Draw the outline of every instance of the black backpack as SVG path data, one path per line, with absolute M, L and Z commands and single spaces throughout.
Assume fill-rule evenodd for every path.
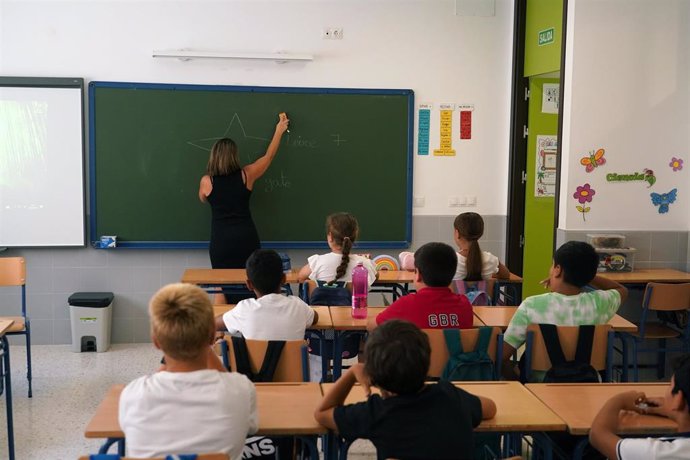
M 552 366 L 547 372 L 543 381 L 545 383 L 600 383 L 599 373 L 590 365 L 593 343 L 595 326 L 591 325 L 585 325 L 579 326 L 578 343 L 577 341 L 575 359 L 571 361 L 566 361 L 558 336 L 556 325 L 550 324 L 539 324 L 540 328 Z

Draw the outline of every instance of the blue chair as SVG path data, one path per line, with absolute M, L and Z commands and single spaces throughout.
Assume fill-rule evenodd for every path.
M 677 284 L 659 283 L 649 282 L 646 288 L 642 304 L 642 313 L 637 333 L 628 332 L 623 334 L 623 340 L 632 342 L 633 381 L 639 381 L 639 368 L 638 353 L 657 353 L 657 375 L 659 379 L 663 378 L 665 373 L 666 356 L 667 352 L 690 352 L 690 321 L 688 321 L 688 311 L 690 307 L 690 283 Z M 656 311 L 660 322 L 648 322 L 650 311 Z M 644 345 L 649 340 L 657 340 L 658 346 Z M 675 340 L 679 342 L 674 346 L 668 346 L 668 340 Z
M 0 258 L 0 287 L 6 287 L 19 288 L 21 292 L 21 316 L 1 316 L 0 320 L 5 319 L 15 321 L 6 334 L 10 336 L 17 335 L 24 335 L 26 339 L 27 372 L 28 386 L 28 397 L 32 398 L 32 380 L 31 353 L 30 322 L 26 312 L 26 270 L 25 259 L 22 257 L 8 257 L 4 258 Z
M 198 454 L 170 455 L 163 457 L 158 457 L 148 460 L 229 460 L 229 456 L 227 454 L 217 453 L 213 453 L 209 454 Z M 142 460 L 130 457 L 126 457 L 115 454 L 95 454 L 88 456 L 83 456 L 78 460 Z
M 9 343 L 6 336 L 3 335 L 0 339 L 0 395 L 5 391 L 6 407 L 6 419 L 8 438 L 8 451 L 10 460 L 14 460 L 15 456 L 14 447 L 13 410 L 12 406 L 10 358 L 9 349 Z

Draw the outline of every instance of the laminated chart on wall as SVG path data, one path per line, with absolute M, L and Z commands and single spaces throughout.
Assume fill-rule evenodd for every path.
M 456 152 L 452 147 L 452 124 L 453 112 L 455 109 L 455 104 L 439 104 L 440 112 L 440 148 L 434 150 L 434 156 L 455 156 Z
M 474 105 L 470 104 L 463 104 L 458 106 L 458 110 L 460 114 L 460 140 L 470 140 L 472 137 L 472 113 L 474 110 Z
M 418 155 L 428 155 L 429 151 L 430 118 L 432 108 L 433 108 L 432 104 L 419 104 L 418 121 L 418 140 L 417 151 Z
M 534 197 L 555 197 L 555 190 L 557 171 L 557 136 L 549 135 L 541 135 L 537 137 L 537 143 L 535 181 L 535 186 Z

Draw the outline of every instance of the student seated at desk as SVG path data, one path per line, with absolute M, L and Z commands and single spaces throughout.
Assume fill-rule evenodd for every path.
M 678 358 L 674 365 L 674 374 L 663 398 L 646 398 L 644 393 L 633 391 L 622 393 L 610 399 L 602 408 L 592 423 L 589 439 L 591 444 L 610 459 L 626 460 L 647 459 L 667 460 L 690 459 L 690 355 L 685 355 Z M 622 439 L 617 434 L 620 411 L 635 411 L 644 414 L 653 414 L 670 418 L 678 424 L 678 433 L 664 438 L 630 438 Z
M 457 259 L 453 248 L 443 243 L 433 242 L 422 246 L 414 253 L 415 275 L 414 285 L 418 292 L 401 297 L 374 318 L 370 319 L 367 328 L 371 331 L 389 319 L 403 319 L 411 322 L 421 329 L 429 329 L 452 328 L 460 329 L 473 327 L 473 313 L 471 305 L 466 296 L 453 293 L 449 287 L 456 270 Z
M 430 362 L 430 348 L 428 337 L 413 324 L 405 321 L 393 320 L 383 324 L 370 334 L 365 346 L 365 363 L 354 364 L 335 384 L 315 412 L 315 419 L 350 442 L 359 438 L 371 440 L 376 447 L 378 459 L 396 458 L 402 460 L 412 458 L 454 459 L 472 458 L 473 454 L 473 430 L 481 421 L 495 417 L 496 407 L 491 399 L 470 394 L 446 381 L 426 385 L 425 380 Z M 368 397 L 367 401 L 344 406 L 344 402 L 355 382 L 361 384 Z M 370 385 L 381 389 L 381 394 L 371 394 Z
M 246 263 L 247 281 L 247 287 L 256 293 L 256 299 L 246 299 L 239 302 L 235 307 L 216 319 L 216 329 L 220 331 L 226 330 L 232 333 L 241 333 L 245 339 L 256 340 L 300 340 L 304 338 L 306 328 L 310 327 L 318 321 L 317 313 L 296 296 L 286 296 L 281 294 L 281 287 L 285 282 L 285 275 L 283 271 L 281 258 L 275 250 L 259 249 L 252 253 Z
M 129 456 L 140 458 L 158 457 L 173 454 L 206 453 L 220 452 L 230 454 L 230 458 L 241 458 L 246 436 L 256 431 L 258 426 L 255 387 L 244 375 L 227 372 L 211 348 L 215 336 L 212 305 L 207 294 L 199 287 L 187 284 L 171 284 L 158 291 L 150 301 L 151 332 L 154 345 L 164 352 L 165 364 L 160 372 L 135 379 L 124 388 L 119 401 L 119 423 L 125 435 Z
M 596 275 L 599 259 L 593 247 L 587 243 L 576 241 L 571 241 L 564 244 L 556 250 L 548 278 L 541 283 L 552 292 L 529 297 L 523 301 L 514 314 L 504 335 L 504 364 L 503 375 L 510 380 L 519 377 L 509 357 L 525 342 L 527 326 L 531 324 L 553 324 L 561 326 L 571 326 L 605 324 L 615 315 L 618 309 L 627 296 L 627 289 L 617 282 Z M 582 290 L 587 284 L 596 289 L 591 291 Z

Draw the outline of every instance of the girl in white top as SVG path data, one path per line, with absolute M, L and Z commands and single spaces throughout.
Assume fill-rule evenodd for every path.
M 327 281 L 331 284 L 337 281 L 343 281 L 350 282 L 353 268 L 361 261 L 369 273 L 369 286 L 373 284 L 376 278 L 376 270 L 372 260 L 359 255 L 350 254 L 353 245 L 357 238 L 359 229 L 357 219 L 349 213 L 336 213 L 328 216 L 326 222 L 328 244 L 332 252 L 322 255 L 313 255 L 308 258 L 308 263 L 300 271 L 298 275 L 300 283 L 309 279 L 316 281 Z
M 468 212 L 457 216 L 454 222 L 454 240 L 460 250 L 457 254 L 458 258 L 457 270 L 453 280 L 478 281 L 494 278 L 507 279 L 510 275 L 510 271 L 492 254 L 480 249 L 478 242 L 484 232 L 484 223 L 482 218 L 478 213 Z

